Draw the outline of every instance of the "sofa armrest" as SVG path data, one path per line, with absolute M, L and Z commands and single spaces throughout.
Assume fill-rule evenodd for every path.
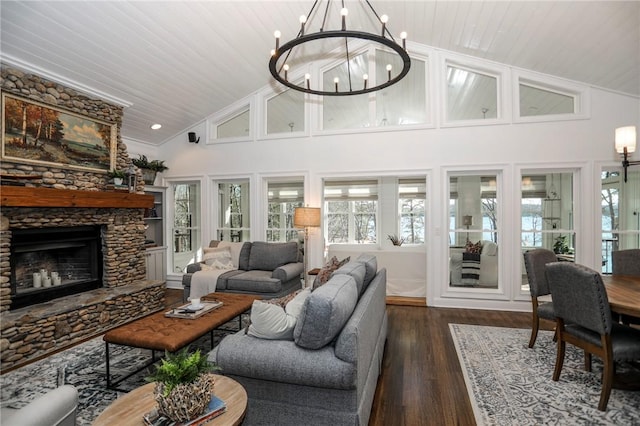
M 194 263 L 187 265 L 186 273 L 193 273 L 198 271 L 201 270 L 201 266 L 203 262 L 197 262 L 195 263 Z
M 234 375 L 268 381 L 335 389 L 356 389 L 356 365 L 340 360 L 335 356 L 333 346 L 329 345 L 317 350 L 310 350 L 299 347 L 293 341 L 283 340 L 270 340 L 260 339 L 247 334 L 243 331 L 226 336 L 214 350 L 208 356 L 209 361 L 217 363 L 224 375 Z
M 27 426 L 44 426 L 48 425 L 65 426 L 75 426 L 78 401 L 78 393 L 74 386 L 68 385 L 64 385 L 50 391 L 44 395 L 37 398 L 20 409 L 2 409 L 2 423 Z
M 278 279 L 283 283 L 287 282 L 298 277 L 300 277 L 303 272 L 304 268 L 303 263 L 299 262 L 292 263 L 286 264 L 275 269 L 272 273 L 272 278 Z

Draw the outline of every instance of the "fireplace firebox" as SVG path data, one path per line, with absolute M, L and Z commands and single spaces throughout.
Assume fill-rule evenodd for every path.
M 103 260 L 102 255 L 101 226 L 68 227 L 27 229 L 13 229 L 11 249 L 11 310 L 49 301 L 58 298 L 102 287 Z

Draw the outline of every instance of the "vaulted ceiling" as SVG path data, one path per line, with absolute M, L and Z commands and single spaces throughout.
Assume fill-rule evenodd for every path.
M 2 62 L 37 73 L 84 91 L 127 106 L 122 131 L 124 138 L 159 145 L 215 112 L 273 82 L 267 67 L 275 29 L 281 30 L 285 41 L 297 33 L 299 16 L 309 11 L 313 1 L 88 1 L 0 1 L 0 34 Z M 375 1 L 371 4 L 380 13 L 390 15 L 389 27 L 396 32 L 408 31 L 410 41 L 634 95 L 640 95 L 640 1 L 600 1 Z M 153 122 L 164 126 L 155 132 L 149 128 Z

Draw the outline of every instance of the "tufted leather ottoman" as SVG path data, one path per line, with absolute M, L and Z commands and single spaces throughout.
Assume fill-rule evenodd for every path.
M 115 385 L 150 364 L 146 364 L 128 376 L 122 378 L 115 382 L 111 381 L 109 358 L 109 344 L 115 344 L 152 350 L 152 363 L 156 361 L 155 351 L 163 351 L 174 352 L 186 346 L 209 332 L 213 334 L 213 330 L 239 316 L 251 308 L 253 301 L 261 297 L 256 296 L 225 293 L 214 293 L 203 297 L 203 300 L 214 299 L 224 302 L 222 306 L 195 319 L 170 318 L 165 316 L 165 310 L 136 320 L 108 331 L 102 338 L 105 342 L 106 360 L 107 389 L 115 389 Z M 213 345 L 213 335 L 211 340 Z

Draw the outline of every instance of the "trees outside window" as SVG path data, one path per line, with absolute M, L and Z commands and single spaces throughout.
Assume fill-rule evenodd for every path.
M 370 244 L 377 243 L 378 189 L 378 180 L 355 180 L 351 181 L 324 181 L 324 195 L 325 233 L 328 244 L 341 243 Z
M 299 230 L 294 228 L 293 217 L 295 208 L 304 206 L 304 185 L 302 180 L 281 182 L 271 181 L 267 182 L 268 202 L 267 231 L 267 241 L 276 242 L 284 242 L 298 239 L 298 234 Z
M 426 193 L 426 184 L 424 179 L 403 179 L 401 177 L 398 181 L 398 202 L 399 208 L 400 230 L 399 236 L 404 239 L 406 244 L 423 244 L 425 241 L 425 215 Z

